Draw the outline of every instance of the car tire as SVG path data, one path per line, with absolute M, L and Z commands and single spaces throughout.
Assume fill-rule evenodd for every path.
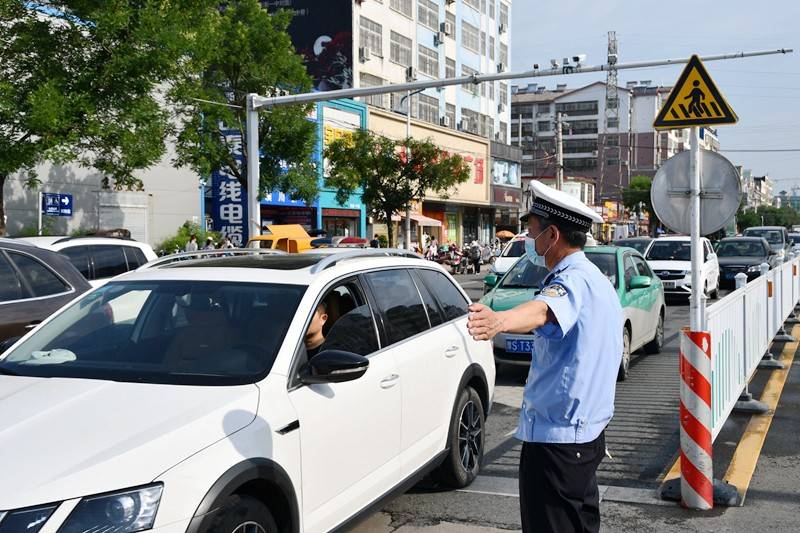
M 434 473 L 434 478 L 442 484 L 455 489 L 463 488 L 471 484 L 477 476 L 483 459 L 485 436 L 485 418 L 484 409 L 479 394 L 471 387 L 467 387 L 460 392 L 449 428 L 449 450 L 443 462 Z
M 719 278 L 718 278 L 714 289 L 710 294 L 710 299 L 715 300 L 719 298 Z
M 658 354 L 662 352 L 664 340 L 664 310 L 662 309 L 659 314 L 659 318 L 655 334 L 653 339 L 643 347 L 646 354 Z
M 617 379 L 618 383 L 627 379 L 629 372 L 631 355 L 630 351 L 631 339 L 631 334 L 629 329 L 627 326 L 623 328 L 623 350 L 622 357 L 618 373 Z
M 278 527 L 272 515 L 266 505 L 254 497 L 243 495 L 232 495 L 224 501 L 219 512 L 209 527 L 208 532 L 221 533 L 278 533 Z

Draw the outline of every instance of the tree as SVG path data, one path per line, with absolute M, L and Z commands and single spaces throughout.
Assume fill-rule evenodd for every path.
M 220 170 L 237 178 L 243 188 L 247 188 L 247 154 L 245 139 L 247 93 L 274 94 L 280 91 L 305 92 L 311 89 L 312 84 L 300 56 L 294 50 L 286 30 L 291 20 L 291 12 L 283 11 L 271 14 L 261 7 L 257 0 L 240 0 L 227 3 L 227 7 L 216 14 L 191 51 L 183 75 L 170 91 L 170 100 L 176 107 L 180 124 L 177 136 L 177 165 L 190 167 L 202 176 Z M 260 175 L 259 194 L 264 195 L 276 190 L 288 193 L 294 198 L 311 203 L 318 195 L 317 173 L 312 158 L 315 141 L 315 123 L 308 119 L 309 106 L 278 106 L 259 115 Z M 242 162 L 236 159 L 235 154 L 241 148 Z M 235 145 L 238 138 L 242 141 L 241 147 Z
M 639 212 L 640 206 L 647 213 L 649 222 L 648 227 L 649 234 L 653 235 L 655 229 L 660 223 L 653 208 L 651 198 L 651 191 L 652 179 L 647 176 L 639 175 L 631 178 L 629 186 L 623 190 L 622 197 L 623 204 L 628 211 Z
M 33 171 L 36 165 L 48 160 L 58 163 L 73 161 L 104 173 L 104 185 L 119 188 L 136 188 L 142 186 L 134 171 L 153 165 L 163 156 L 169 118 L 159 102 L 158 88 L 171 79 L 207 14 L 216 11 L 215 4 L 208 0 L 163 2 L 158 0 L 109 2 L 102 0 L 53 0 L 49 1 L 1 0 L 0 5 L 0 128 L 0 235 L 5 234 L 3 187 L 10 175 L 21 172 L 26 176 L 28 185 L 36 186 L 39 181 Z
M 330 166 L 326 186 L 335 188 L 337 201 L 342 204 L 359 189 L 363 190 L 362 198 L 373 216 L 387 224 L 390 247 L 396 244 L 391 220 L 393 215 L 403 212 L 415 201 L 421 201 L 425 194 L 431 192 L 446 198 L 451 189 L 469 179 L 469 169 L 461 156 L 448 154 L 429 140 L 422 141 L 413 139 L 398 141 L 378 135 L 366 130 L 357 130 L 351 135 L 336 139 L 325 149 L 325 156 Z

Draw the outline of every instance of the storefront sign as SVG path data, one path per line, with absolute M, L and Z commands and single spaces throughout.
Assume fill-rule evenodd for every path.
M 223 169 L 212 172 L 212 207 L 213 229 L 230 238 L 231 242 L 237 246 L 242 246 L 248 241 L 248 220 L 246 195 L 238 179 Z M 233 147 L 233 156 L 240 168 L 243 167 L 242 140 L 237 130 L 223 130 L 227 144 Z
M 522 192 L 521 189 L 516 189 L 512 188 L 492 186 L 493 204 L 499 204 L 517 207 L 521 205 Z

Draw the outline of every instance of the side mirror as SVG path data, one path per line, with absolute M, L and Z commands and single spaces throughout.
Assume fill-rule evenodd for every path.
M 15 336 L 6 339 L 1 342 L 0 343 L 0 354 L 4 353 L 7 350 L 22 337 L 20 336 Z
M 494 287 L 498 284 L 499 280 L 499 276 L 496 274 L 492 273 L 484 277 L 484 282 L 487 286 L 492 287 Z
M 707 259 L 709 261 L 717 260 L 717 254 L 715 253 L 710 253 L 712 254 L 708 254 Z
M 645 276 L 634 276 L 631 280 L 629 285 L 630 289 L 642 289 L 651 287 L 652 283 L 652 278 Z
M 305 384 L 338 383 L 356 380 L 365 374 L 369 365 L 369 360 L 365 357 L 349 352 L 338 350 L 325 350 L 313 357 L 300 371 L 300 381 Z

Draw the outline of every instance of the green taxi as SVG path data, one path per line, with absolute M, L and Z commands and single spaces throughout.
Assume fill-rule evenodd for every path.
M 640 349 L 650 354 L 661 353 L 664 340 L 665 301 L 662 283 L 649 267 L 641 254 L 632 248 L 612 246 L 587 247 L 584 251 L 588 259 L 594 263 L 615 287 L 624 313 L 623 352 L 618 377 L 620 381 L 627 379 L 632 353 Z M 533 298 L 538 292 L 542 281 L 549 271 L 545 268 L 534 265 L 523 255 L 506 274 L 501 277 L 491 274 L 483 278 L 488 291 L 480 301 L 496 311 L 507 310 Z M 496 365 L 530 365 L 534 335 L 500 334 L 493 339 Z

